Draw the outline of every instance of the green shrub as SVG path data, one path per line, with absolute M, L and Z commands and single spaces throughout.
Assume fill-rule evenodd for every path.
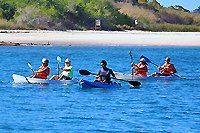
M 146 26 L 146 30 L 150 31 L 159 32 L 165 31 L 168 32 L 200 32 L 200 26 L 189 25 L 185 25 L 169 24 L 153 24 L 149 25 L 147 28 Z
M 17 29 L 25 29 L 23 30 L 27 29 L 31 29 L 27 27 L 29 26 L 22 24 L 16 24 L 15 22 L 4 20 L 6 19 L 0 19 L 0 29 L 4 30 L 2 29 L 8 29 L 12 30 Z

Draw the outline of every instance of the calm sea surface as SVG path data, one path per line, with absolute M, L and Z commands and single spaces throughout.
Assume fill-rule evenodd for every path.
M 109 132 L 129 132 L 166 133 L 170 132 L 177 133 L 183 132 L 184 133 L 200 133 L 200 60 L 200 47 L 118 47 L 111 46 L 109 47 L 73 47 L 49 46 L 45 47 L 37 46 L 32 46 L 28 47 L 0 47 L 0 114 L 0 133 L 15 132 L 84 132 Z M 74 77 L 81 79 L 93 80 L 94 76 L 81 76 L 77 71 L 81 69 L 86 69 L 92 72 L 97 72 L 100 68 L 100 62 L 103 58 L 108 61 L 108 66 L 115 71 L 126 73 L 131 73 L 129 51 L 132 50 L 134 63 L 138 63 L 140 55 L 144 55 L 157 64 L 162 65 L 166 56 L 170 56 L 177 69 L 179 75 L 187 78 L 185 81 L 180 79 L 164 81 L 165 80 L 141 81 L 143 85 L 139 88 L 133 88 L 126 83 L 122 83 L 122 87 L 113 89 L 81 89 L 78 84 L 74 85 L 48 84 L 50 85 L 25 84 L 17 85 L 12 83 L 12 74 L 18 74 L 26 76 L 31 75 L 31 71 L 27 65 L 29 62 L 36 70 L 41 64 L 41 60 L 44 56 L 50 60 L 51 75 L 57 74 L 57 64 L 56 57 L 60 56 L 62 59 L 61 67 L 66 57 L 71 59 L 74 70 Z M 158 69 L 154 66 L 149 64 L 149 75 Z

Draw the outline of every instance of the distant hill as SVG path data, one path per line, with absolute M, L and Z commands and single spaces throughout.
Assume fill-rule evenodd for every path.
M 193 12 L 193 13 L 197 13 L 200 14 L 200 5 L 197 10 L 196 8 Z
M 179 5 L 168 7 L 164 7 L 160 5 L 160 3 L 155 0 L 88 0 L 24 0 L 0 0 L 0 29 L 36 29 L 59 30 L 94 30 L 96 20 L 98 20 L 98 24 L 100 24 L 102 30 L 135 30 L 158 31 L 180 31 L 184 32 L 193 31 L 200 31 L 200 19 L 199 8 L 191 12 Z
M 129 17 L 134 20 L 137 20 L 138 24 L 134 26 L 134 29 L 144 30 L 155 31 L 180 31 L 184 32 L 191 31 L 200 31 L 200 16 L 199 14 L 195 14 L 186 9 L 185 10 L 182 6 L 176 5 L 177 6 L 164 7 L 159 4 L 156 0 L 151 0 L 151 2 L 145 1 L 145 0 L 140 3 L 140 1 L 136 2 L 117 2 L 113 4 L 119 9 L 119 10 L 122 14 L 126 14 Z

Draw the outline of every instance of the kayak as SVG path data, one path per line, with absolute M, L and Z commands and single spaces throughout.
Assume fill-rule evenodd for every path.
M 12 75 L 15 85 L 16 84 L 29 84 L 27 83 L 32 84 L 74 84 L 78 83 L 78 79 L 74 78 L 71 80 L 50 80 L 46 79 L 32 78 L 19 75 L 15 74 Z
M 119 83 L 113 82 L 109 83 L 99 82 L 93 82 L 85 80 L 81 79 L 83 80 L 80 80 L 79 85 L 80 83 L 81 88 L 116 88 L 121 87 L 121 84 Z
M 150 76 L 152 75 L 144 76 L 134 76 L 130 74 L 125 74 L 117 72 L 114 72 L 115 75 L 117 79 L 130 80 L 171 80 L 178 79 L 180 78 L 174 75 L 172 76 Z

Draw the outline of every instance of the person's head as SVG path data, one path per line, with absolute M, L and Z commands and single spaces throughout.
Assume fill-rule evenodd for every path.
M 168 64 L 170 62 L 170 58 L 168 57 L 166 57 L 165 60 Z
M 70 66 L 71 61 L 70 60 L 68 57 L 65 61 L 65 64 L 68 66 Z
M 44 66 L 48 66 L 49 60 L 45 58 L 42 59 L 42 63 Z
M 107 65 L 107 62 L 104 60 L 101 61 L 101 65 L 104 69 Z
M 144 58 L 141 58 L 140 61 L 141 63 L 146 64 L 146 62 Z

